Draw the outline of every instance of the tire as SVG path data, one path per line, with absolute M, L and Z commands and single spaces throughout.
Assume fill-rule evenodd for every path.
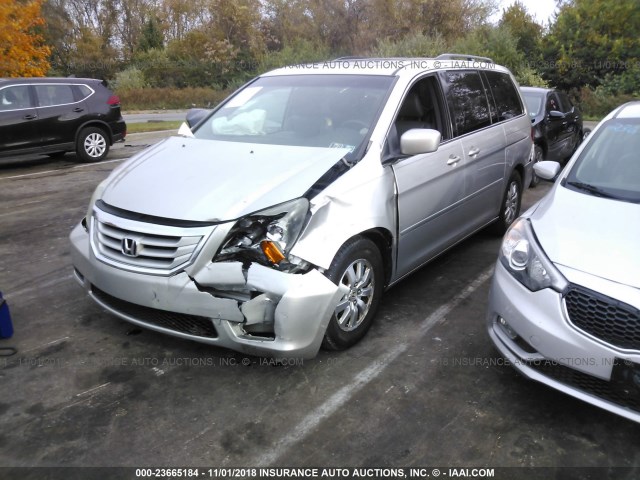
M 534 165 L 544 159 L 544 153 L 543 148 L 538 145 L 534 145 L 534 159 L 533 161 Z M 529 187 L 534 188 L 539 184 L 540 180 L 534 169 L 532 177 Z
M 103 129 L 96 127 L 89 127 L 82 130 L 79 135 L 76 146 L 76 153 L 80 160 L 84 162 L 98 162 L 102 160 L 107 156 L 109 149 L 109 138 Z
M 382 257 L 375 243 L 368 239 L 360 237 L 354 237 L 341 247 L 324 275 L 337 285 L 344 285 L 349 288 L 349 292 L 344 294 L 340 300 L 326 330 L 322 345 L 326 350 L 343 350 L 353 345 L 363 338 L 370 327 L 376 314 L 383 289 L 383 264 Z
M 522 198 L 522 180 L 520 174 L 514 170 L 507 184 L 500 207 L 500 212 L 499 217 L 492 227 L 492 230 L 498 235 L 504 235 L 509 227 L 519 216 Z

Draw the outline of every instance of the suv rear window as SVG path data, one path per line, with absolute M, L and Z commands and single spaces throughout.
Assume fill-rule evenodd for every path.
M 71 85 L 60 84 L 62 85 L 35 85 L 35 87 L 38 99 L 38 106 L 43 107 L 58 105 L 70 104 L 75 102 Z

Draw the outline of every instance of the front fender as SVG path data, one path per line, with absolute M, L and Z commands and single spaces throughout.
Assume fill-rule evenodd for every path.
M 355 166 L 311 201 L 311 218 L 291 253 L 324 269 L 328 269 L 334 257 L 342 245 L 350 238 L 372 229 L 385 229 L 395 240 L 397 228 L 397 212 L 395 188 L 395 181 L 392 170 L 374 162 L 367 164 L 363 161 Z

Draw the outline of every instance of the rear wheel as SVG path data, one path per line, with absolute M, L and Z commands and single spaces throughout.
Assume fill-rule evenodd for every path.
M 343 246 L 336 255 L 330 267 L 325 274 L 328 278 L 341 288 L 343 292 L 329 324 L 322 344 L 324 348 L 334 350 L 346 349 L 356 343 L 366 334 L 372 323 L 377 310 L 383 287 L 383 265 L 381 255 L 375 243 L 368 239 L 360 237 L 354 237 Z
M 520 211 L 522 196 L 522 182 L 520 174 L 514 170 L 507 184 L 503 197 L 499 218 L 493 226 L 493 231 L 499 235 L 503 235 L 518 216 Z
M 78 137 L 76 148 L 76 152 L 79 158 L 84 162 L 97 162 L 103 160 L 109 152 L 109 142 L 107 134 L 101 128 L 95 127 L 89 127 L 82 130 Z

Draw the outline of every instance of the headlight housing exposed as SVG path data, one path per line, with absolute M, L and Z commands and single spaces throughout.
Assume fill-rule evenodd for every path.
M 536 240 L 530 221 L 526 218 L 521 218 L 512 225 L 505 235 L 501 248 L 499 257 L 502 264 L 520 283 L 533 292 L 546 288 L 551 288 L 562 293 L 568 285 L 567 281 L 547 257 Z
M 227 236 L 220 251 L 216 256 L 215 261 L 241 260 L 253 261 L 270 266 L 278 265 L 286 259 L 291 249 L 300 235 L 307 221 L 309 210 L 309 201 L 303 197 L 246 216 L 238 220 Z

